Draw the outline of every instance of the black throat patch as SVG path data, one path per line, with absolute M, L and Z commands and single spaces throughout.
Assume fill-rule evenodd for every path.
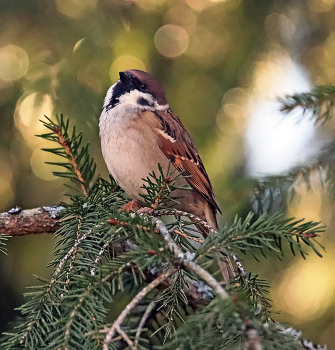
M 114 86 L 112 96 L 110 100 L 106 106 L 106 111 L 107 111 L 115 107 L 120 101 L 119 102 L 120 97 L 126 93 L 128 93 L 132 90 L 134 90 L 134 86 L 133 88 L 130 84 L 126 84 L 120 81 Z

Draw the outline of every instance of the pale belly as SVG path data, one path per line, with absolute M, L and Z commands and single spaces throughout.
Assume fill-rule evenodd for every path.
M 114 129 L 112 133 L 107 133 L 107 135 L 101 135 L 102 152 L 109 171 L 114 178 L 130 197 L 135 199 L 142 200 L 138 193 L 147 193 L 140 187 L 145 183 L 142 179 L 147 177 L 154 171 L 158 176 L 158 162 L 166 173 L 168 168 L 169 162 L 165 155 L 163 154 L 158 145 L 154 140 L 151 130 L 140 130 L 132 128 L 126 128 L 118 131 Z

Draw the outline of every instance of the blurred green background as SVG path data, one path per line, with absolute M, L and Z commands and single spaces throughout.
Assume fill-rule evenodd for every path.
M 223 215 L 220 222 L 229 221 L 237 213 L 243 215 L 250 206 L 249 197 L 252 192 L 246 185 L 247 169 L 251 167 L 246 136 L 250 118 L 262 102 L 291 91 L 285 90 L 292 67 L 298 66 L 311 84 L 335 84 L 335 0 L 170 0 L 48 0 L 0 0 L 0 211 L 6 211 L 16 205 L 26 208 L 56 204 L 64 199 L 62 182 L 51 175 L 52 167 L 43 163 L 52 159 L 51 155 L 39 150 L 49 144 L 33 135 L 45 132 L 39 119 L 61 112 L 82 130 L 98 165 L 98 172 L 104 176 L 108 175 L 101 155 L 98 134 L 98 123 L 104 96 L 109 86 L 117 80 L 119 71 L 135 68 L 149 71 L 161 81 L 166 89 L 170 107 L 179 115 L 195 141 L 212 181 Z M 300 202 L 289 204 L 289 214 L 323 222 L 328 225 L 327 233 L 319 240 L 328 248 L 323 260 L 311 254 L 305 262 L 300 257 L 288 258 L 281 262 L 270 259 L 259 262 L 245 261 L 248 268 L 268 279 L 272 286 L 271 296 L 276 310 L 281 312 L 276 318 L 304 331 L 305 336 L 319 343 L 327 343 L 330 349 L 335 349 L 335 288 L 334 257 L 335 249 L 332 219 L 333 205 L 321 192 L 307 193 L 305 186 L 299 185 L 297 190 L 301 196 Z M 14 317 L 13 308 L 22 304 L 22 294 L 27 286 L 37 284 L 33 274 L 48 278 L 50 273 L 45 267 L 51 258 L 54 241 L 49 235 L 9 239 L 7 256 L 0 256 L 0 329 L 6 330 L 8 321 Z M 335 124 L 332 120 L 317 136 L 324 138 L 333 137 Z M 260 123 L 258 129 L 267 134 Z

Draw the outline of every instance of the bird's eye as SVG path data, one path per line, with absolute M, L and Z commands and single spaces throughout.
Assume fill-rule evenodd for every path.
M 140 85 L 141 90 L 146 90 L 146 84 L 142 83 Z

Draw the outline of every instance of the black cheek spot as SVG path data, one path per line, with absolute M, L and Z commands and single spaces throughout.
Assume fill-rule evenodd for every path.
M 142 97 L 140 97 L 139 99 L 138 97 L 137 103 L 142 106 L 147 106 L 154 107 L 154 104 L 149 102 L 148 100 Z

